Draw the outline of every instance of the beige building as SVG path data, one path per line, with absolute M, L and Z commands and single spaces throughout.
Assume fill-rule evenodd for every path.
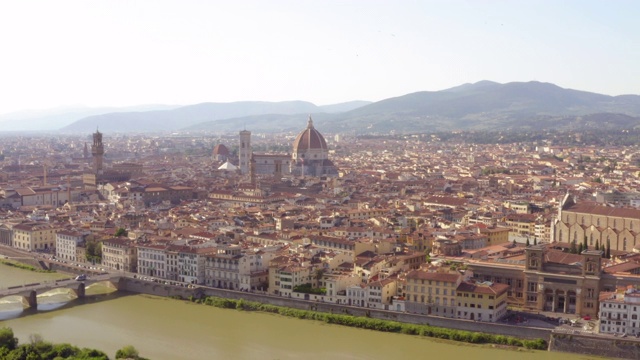
M 33 222 L 31 223 L 24 223 L 13 226 L 13 247 L 23 250 L 34 251 L 49 251 L 55 249 L 56 239 L 56 233 L 58 229 L 47 223 L 39 223 Z
M 610 207 L 594 203 L 575 203 L 572 199 L 567 195 L 560 209 L 554 231 L 554 241 L 570 243 L 574 241 L 580 243 L 586 239 L 589 247 L 593 247 L 597 244 L 609 245 L 611 250 L 631 252 L 636 246 L 640 246 L 640 210 L 636 209 Z
M 313 268 L 309 265 L 305 264 L 298 265 L 292 264 L 283 266 L 278 264 L 269 267 L 269 293 L 274 295 L 287 296 L 291 297 L 295 287 L 312 282 L 313 273 L 312 275 Z
M 514 255 L 509 259 L 498 262 L 490 261 L 471 261 L 467 262 L 467 268 L 473 272 L 474 279 L 479 282 L 486 281 L 508 285 L 507 300 L 510 306 L 525 308 L 532 310 L 595 316 L 597 312 L 598 296 L 600 289 L 602 252 L 598 251 L 587 250 L 579 254 L 572 254 L 554 249 L 547 245 L 527 246 L 524 255 Z
M 506 314 L 507 308 L 507 294 L 509 286 L 505 284 L 486 282 L 463 282 L 458 285 L 456 295 L 457 306 L 456 311 L 456 317 L 462 319 L 492 322 L 496 322 Z
M 134 242 L 127 238 L 113 238 L 102 241 L 102 264 L 106 267 L 115 270 L 129 272 L 137 272 L 137 248 Z
M 421 269 L 409 272 L 406 277 L 405 296 L 405 309 L 407 312 L 414 313 L 434 315 L 449 317 L 455 317 L 456 290 L 463 278 L 461 274 L 456 272 L 429 272 Z
M 503 244 L 509 242 L 509 235 L 510 229 L 503 227 L 491 226 L 493 227 L 481 227 L 479 232 L 487 237 L 487 246 Z
M 392 302 L 392 298 L 396 295 L 397 283 L 397 279 L 393 278 L 387 278 L 385 279 L 371 282 L 366 285 L 366 297 L 367 307 L 387 310 Z

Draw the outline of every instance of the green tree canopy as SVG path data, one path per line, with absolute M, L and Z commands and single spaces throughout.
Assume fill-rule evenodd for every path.
M 118 237 L 124 237 L 128 235 L 128 233 L 126 229 L 121 227 L 116 230 L 115 236 Z
M 138 350 L 133 346 L 131 345 L 127 345 L 122 348 L 116 352 L 115 358 L 118 359 L 136 359 L 136 360 L 140 358 Z
M 7 327 L 2 327 L 4 328 L 0 328 L 0 348 L 8 348 L 6 349 L 11 350 L 15 349 L 18 344 L 18 339 L 15 337 L 12 329 Z

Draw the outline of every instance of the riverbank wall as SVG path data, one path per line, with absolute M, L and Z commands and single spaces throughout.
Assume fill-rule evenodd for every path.
M 254 293 L 203 287 L 199 286 L 195 288 L 180 287 L 124 277 L 119 280 L 118 289 L 122 290 L 159 296 L 188 298 L 193 297 L 212 296 L 237 300 L 241 299 L 297 309 L 367 317 L 384 320 L 389 320 L 414 324 L 427 324 L 433 326 L 461 330 L 511 336 L 526 339 L 543 339 L 548 341 L 551 333 L 550 329 L 533 328 L 529 327 L 464 320 L 405 313 L 311 301 L 273 296 L 262 293 Z
M 549 343 L 549 351 L 557 351 L 600 356 L 609 358 L 632 359 L 640 359 L 640 342 L 621 338 L 611 339 L 579 334 L 552 333 Z

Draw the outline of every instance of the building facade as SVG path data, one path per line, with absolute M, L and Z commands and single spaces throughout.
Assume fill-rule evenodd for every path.
M 610 207 L 595 203 L 581 203 L 577 204 L 568 195 L 560 208 L 554 230 L 554 241 L 569 243 L 573 242 L 580 243 L 586 240 L 589 247 L 594 247 L 598 244 L 603 244 L 613 250 L 631 252 L 636 246 L 640 246 L 640 209 Z
M 413 270 L 407 274 L 406 278 L 405 295 L 405 307 L 406 311 L 412 313 L 425 314 L 449 317 L 456 317 L 456 289 L 463 279 L 462 275 L 458 273 L 429 272 L 422 270 Z
M 604 293 L 600 302 L 599 312 L 600 326 L 600 333 L 609 334 L 622 334 L 635 335 L 640 334 L 640 291 L 632 287 L 624 288 L 612 293 Z
M 598 308 L 598 295 L 600 291 L 602 273 L 601 269 L 602 251 L 585 250 L 580 254 L 572 254 L 554 249 L 548 245 L 535 245 L 524 248 L 524 255 L 514 255 L 514 260 L 497 262 L 487 261 L 471 261 L 467 263 L 468 269 L 472 271 L 474 279 L 479 282 L 486 281 L 508 285 L 507 298 L 509 305 L 540 311 L 596 316 Z
M 78 255 L 78 247 L 82 247 L 85 242 L 86 235 L 83 234 L 77 231 L 69 230 L 62 230 L 56 233 L 56 256 L 60 259 L 76 262 L 77 261 L 85 261 L 85 259 L 79 259 L 77 255 Z
M 463 282 L 457 287 L 456 294 L 456 299 L 457 303 L 456 312 L 457 318 L 470 320 L 492 322 L 496 322 L 506 314 L 507 310 L 507 294 L 509 286 L 505 284 L 486 282 Z
M 134 242 L 127 238 L 113 238 L 102 241 L 102 264 L 106 267 L 118 271 L 133 272 L 137 272 L 137 248 Z
M 47 223 L 40 223 L 35 222 L 31 223 L 26 223 L 18 224 L 13 227 L 12 242 L 14 247 L 18 249 L 32 251 L 42 251 L 46 252 L 54 250 L 56 242 L 56 233 L 58 229 Z

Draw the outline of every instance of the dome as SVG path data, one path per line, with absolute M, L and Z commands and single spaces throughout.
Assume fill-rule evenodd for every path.
M 327 145 L 325 140 L 323 136 L 314 128 L 312 119 L 309 115 L 308 125 L 307 128 L 300 133 L 296 138 L 293 144 L 293 153 L 304 153 L 310 150 L 320 150 L 327 151 Z
M 230 153 L 227 147 L 223 144 L 218 144 L 214 147 L 212 155 L 216 155 L 229 156 Z

